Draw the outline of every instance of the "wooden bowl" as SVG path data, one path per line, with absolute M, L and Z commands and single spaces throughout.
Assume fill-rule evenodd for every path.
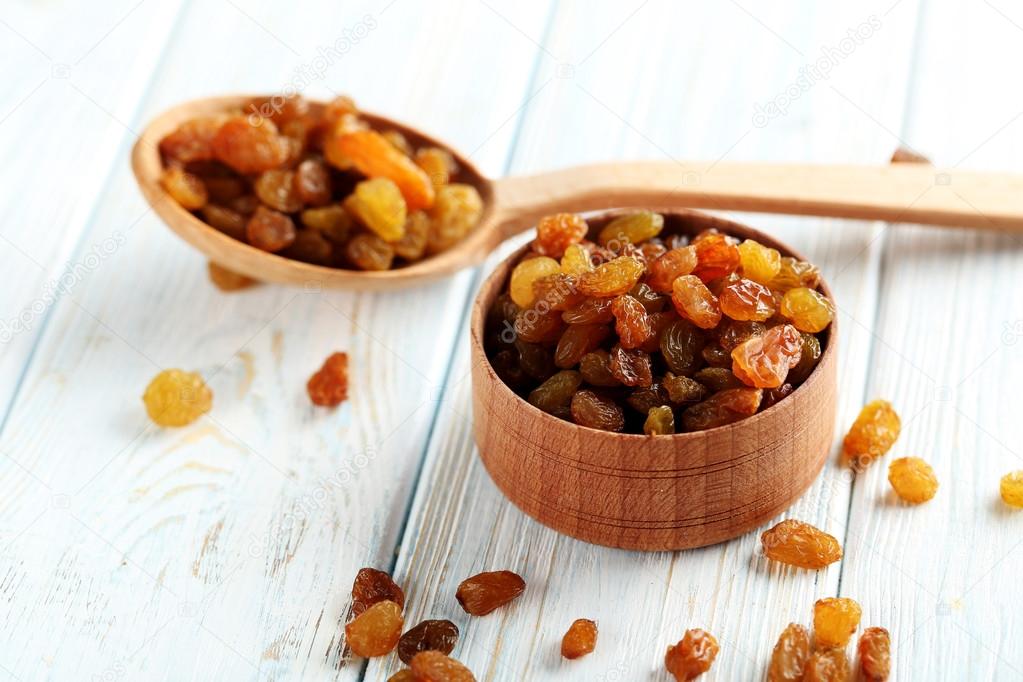
M 704 546 L 731 539 L 756 527 L 785 510 L 809 487 L 822 468 L 832 443 L 836 410 L 837 337 L 835 322 L 821 336 L 823 354 L 813 374 L 789 396 L 768 409 L 734 424 L 699 432 L 654 437 L 606 432 L 583 427 L 540 411 L 518 395 L 497 376 L 484 351 L 485 314 L 505 287 L 509 274 L 527 247 L 522 248 L 500 264 L 484 283 L 474 305 L 471 327 L 472 383 L 475 440 L 482 459 L 494 482 L 515 505 L 538 521 L 572 537 L 601 545 L 638 550 L 671 550 Z M 665 233 L 679 232 L 691 235 L 711 227 L 742 239 L 750 238 L 803 260 L 793 249 L 747 226 L 698 212 L 678 209 L 665 211 Z M 622 211 L 602 213 L 588 222 L 595 231 Z M 830 297 L 828 286 L 822 282 L 820 290 Z

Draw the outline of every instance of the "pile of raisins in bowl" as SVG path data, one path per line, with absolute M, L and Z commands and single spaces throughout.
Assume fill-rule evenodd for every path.
M 506 290 L 497 297 L 486 318 L 485 346 L 493 369 L 504 382 L 538 409 L 583 426 L 608 431 L 665 435 L 721 427 L 758 413 L 788 396 L 811 374 L 820 359 L 834 315 L 833 303 L 819 291 L 819 269 L 751 239 L 742 241 L 712 229 L 695 232 L 693 217 L 638 211 L 622 214 L 603 225 L 590 226 L 582 216 L 566 213 L 547 216 L 538 222 L 536 238 L 511 272 Z
M 385 270 L 410 264 L 450 248 L 474 228 L 483 212 L 483 200 L 474 186 L 459 181 L 460 170 L 450 152 L 430 145 L 415 149 L 398 130 L 375 131 L 346 96 L 319 107 L 296 95 L 253 99 L 235 111 L 188 120 L 159 142 L 164 168 L 160 184 L 176 202 L 219 231 L 259 249 L 316 265 L 363 270 Z

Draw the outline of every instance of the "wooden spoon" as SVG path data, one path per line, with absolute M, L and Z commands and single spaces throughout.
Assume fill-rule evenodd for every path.
M 218 264 L 259 280 L 291 284 L 366 290 L 396 289 L 439 278 L 482 261 L 502 241 L 534 226 L 538 218 L 553 212 L 639 207 L 648 208 L 688 207 L 901 222 L 1023 232 L 1023 175 L 934 168 L 923 164 L 897 164 L 882 166 L 835 166 L 775 163 L 639 161 L 592 164 L 530 176 L 489 179 L 480 174 L 473 164 L 451 147 L 412 128 L 379 115 L 362 114 L 374 128 L 399 130 L 416 146 L 442 146 L 453 153 L 461 169 L 457 181 L 476 185 L 486 205 L 481 222 L 469 236 L 447 251 L 402 268 L 378 272 L 366 272 L 313 265 L 264 252 L 219 232 L 174 202 L 159 185 L 162 164 L 158 148 L 159 140 L 186 120 L 242 106 L 252 96 L 221 96 L 185 102 L 160 114 L 146 128 L 133 148 L 131 167 L 148 203 L 171 229 Z

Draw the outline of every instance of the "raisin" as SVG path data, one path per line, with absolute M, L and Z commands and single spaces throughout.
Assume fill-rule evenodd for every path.
M 889 402 L 882 400 L 874 400 L 866 405 L 860 412 L 843 441 L 843 455 L 849 463 L 858 468 L 864 468 L 872 462 L 887 453 L 898 437 L 901 429 L 901 421 Z
M 404 233 L 402 237 L 392 244 L 396 255 L 409 261 L 415 261 L 421 259 L 425 253 L 430 225 L 429 215 L 422 211 L 414 211 L 408 214 L 404 227 Z
M 404 234 L 404 227 L 407 216 L 406 204 L 396 184 L 387 178 L 374 178 L 357 183 L 353 193 L 345 199 L 344 206 L 358 221 L 386 242 L 397 242 Z
M 834 308 L 830 301 L 824 296 L 815 290 L 804 287 L 798 287 L 789 290 L 785 293 L 781 301 L 779 312 L 795 326 L 800 332 L 816 333 L 825 330 L 834 318 Z
M 201 210 L 203 220 L 214 228 L 239 241 L 247 241 L 246 229 L 247 219 L 241 214 L 229 208 L 212 204 L 207 204 Z
M 365 657 L 383 656 L 390 652 L 398 642 L 404 622 L 401 613 L 401 607 L 393 601 L 386 600 L 375 603 L 345 626 L 346 641 L 347 645 L 355 655 Z
M 602 387 L 609 387 L 620 386 L 621 382 L 615 377 L 610 368 L 610 354 L 605 350 L 597 350 L 582 356 L 579 365 L 579 371 L 585 382 L 593 386 Z
M 182 163 L 187 163 L 197 161 L 206 161 L 214 159 L 213 140 L 224 121 L 226 117 L 202 117 L 186 121 L 171 133 L 161 139 L 159 146 L 160 152 L 166 157 Z
M 553 375 L 530 393 L 528 397 L 528 402 L 539 409 L 550 414 L 566 419 L 570 417 L 570 404 L 575 393 L 582 382 L 582 378 L 579 372 L 571 370 L 563 370 Z
M 567 659 L 574 660 L 589 654 L 595 649 L 598 631 L 595 621 L 584 619 L 577 619 L 569 627 L 562 639 L 561 646 L 561 655 Z
M 633 409 L 645 416 L 646 416 L 652 408 L 662 406 L 668 405 L 670 401 L 668 393 L 662 384 L 658 383 L 653 383 L 648 387 L 644 387 L 634 390 L 626 399 L 626 403 Z
M 842 550 L 836 538 L 806 523 L 792 519 L 786 519 L 760 535 L 765 556 L 770 559 L 801 568 L 814 570 L 821 569 L 842 558 Z
M 245 116 L 233 116 L 223 123 L 213 138 L 211 144 L 215 157 L 241 174 L 254 174 L 280 167 L 288 159 L 289 153 L 287 138 L 280 135 L 274 123 L 267 119 Z
M 644 344 L 653 334 L 653 330 L 648 319 L 646 308 L 635 298 L 627 294 L 614 298 L 611 308 L 616 320 L 615 328 L 623 348 L 634 349 Z
M 594 269 L 593 264 L 588 251 L 583 247 L 578 244 L 571 244 L 565 250 L 560 262 L 562 273 L 569 275 L 579 275 Z
M 743 342 L 755 336 L 758 336 L 767 331 L 767 327 L 760 322 L 727 320 L 722 322 L 721 326 L 718 329 L 718 341 L 721 347 L 730 353 L 734 348 Z M 818 357 L 819 355 L 819 345 L 818 347 Z
M 557 370 L 551 350 L 543 345 L 530 343 L 517 339 L 514 344 L 519 356 L 519 363 L 524 372 L 529 376 L 539 381 L 544 381 L 552 376 Z
M 610 354 L 610 369 L 613 376 L 626 386 L 650 386 L 652 382 L 651 360 L 649 354 L 641 350 L 630 350 L 623 348 L 619 345 L 615 345 Z
M 360 172 L 370 178 L 387 178 L 396 185 L 410 210 L 427 209 L 433 205 L 436 195 L 433 185 L 426 173 L 404 153 L 395 147 L 381 134 L 372 130 L 356 130 L 341 133 L 336 142 L 340 151 L 347 157 Z
M 705 367 L 694 374 L 693 378 L 702 385 L 714 392 L 723 391 L 729 389 L 746 388 L 745 384 L 735 376 L 729 368 L 713 367 Z
M 886 682 L 890 674 L 891 665 L 890 654 L 890 635 L 886 629 L 879 627 L 869 627 L 864 630 L 858 642 L 857 649 L 860 661 L 860 668 L 864 682 Z
M 564 369 L 573 367 L 579 363 L 583 356 L 597 349 L 601 343 L 610 333 L 610 329 L 604 325 L 569 325 L 560 338 L 554 356 L 554 360 L 557 367 Z
M 347 261 L 360 270 L 378 271 L 386 270 L 391 267 L 395 253 L 392 246 L 375 234 L 369 233 L 360 233 L 351 238 L 344 247 L 344 254 Z
M 290 95 L 275 95 L 268 97 L 251 98 L 244 108 L 249 115 L 261 117 L 273 121 L 276 125 L 281 126 L 290 122 L 305 119 L 309 114 L 309 102 L 299 94 Z
M 782 257 L 780 263 L 779 272 L 770 282 L 770 288 L 784 292 L 797 287 L 803 287 L 814 289 L 820 284 L 820 274 L 818 269 L 810 263 L 799 261 L 791 257 Z
M 647 282 L 654 290 L 663 293 L 670 294 L 673 290 L 672 285 L 678 277 L 691 274 L 697 264 L 697 255 L 694 247 L 688 246 L 670 250 L 650 263 Z
M 646 435 L 670 435 L 675 433 L 674 416 L 670 407 L 664 406 L 651 408 L 645 421 L 643 426 L 643 430 Z
M 396 149 L 409 157 L 413 156 L 413 148 L 404 135 L 400 131 L 394 130 L 382 131 L 381 135 Z
M 817 601 L 814 606 L 814 627 L 815 643 L 818 648 L 844 648 L 858 627 L 861 615 L 861 608 L 857 602 L 848 598 L 825 598 Z
M 772 293 L 768 288 L 752 280 L 746 279 L 739 280 L 724 286 L 719 297 L 719 304 L 722 313 L 732 319 L 740 321 L 754 321 L 763 322 L 775 314 L 776 306 Z M 821 331 L 805 329 L 804 331 Z
M 478 223 L 483 213 L 483 201 L 475 187 L 465 184 L 453 183 L 440 188 L 437 192 L 436 200 L 429 212 L 431 223 L 426 252 L 433 254 L 446 250 L 466 236 Z
M 483 572 L 462 581 L 459 585 L 456 592 L 456 598 L 462 608 L 471 615 L 480 616 L 488 614 L 496 609 L 509 603 L 521 595 L 526 587 L 525 581 L 517 574 L 511 571 L 503 570 L 492 572 Z
M 790 623 L 781 634 L 772 652 L 767 678 L 768 682 L 800 682 L 803 678 L 804 669 L 810 657 L 811 651 L 809 632 L 804 626 L 794 623 Z
M 762 393 L 761 389 L 736 388 L 718 391 L 705 400 L 686 409 L 682 416 L 683 425 L 686 431 L 696 431 L 719 427 L 730 424 L 756 413 L 762 399 Z
M 435 147 L 421 148 L 415 155 L 415 163 L 426 173 L 435 189 L 438 189 L 449 183 L 452 175 L 457 172 L 457 166 L 453 157 L 448 151 Z
M 544 310 L 540 307 L 523 310 L 516 319 L 514 326 L 515 333 L 523 340 L 530 343 L 554 343 L 560 338 L 564 325 L 559 312 L 551 310 Z
M 260 206 L 246 224 L 246 234 L 248 243 L 257 248 L 270 252 L 279 251 L 290 245 L 294 241 L 296 234 L 295 226 L 290 217 L 282 213 Z
M 456 660 L 449 657 L 438 651 L 424 651 L 413 657 L 411 664 L 412 678 L 413 682 L 475 682 L 475 678 L 469 669 Z
M 850 665 L 845 651 L 841 649 L 826 649 L 814 652 L 808 661 L 804 673 L 803 682 L 847 682 L 850 671 Z
M 1023 470 L 1008 473 L 1001 478 L 1000 483 L 1000 497 L 1006 505 L 1017 508 L 1023 508 Z
M 889 466 L 888 480 L 898 496 L 903 500 L 912 504 L 919 504 L 928 501 L 934 497 L 939 486 L 938 481 L 932 468 L 928 463 L 918 457 L 905 457 L 893 460 Z
M 794 390 L 794 386 L 790 383 L 786 383 L 778 387 L 765 390 L 761 405 L 761 410 L 765 410 L 776 404 L 781 400 L 791 394 Z
M 729 367 L 731 364 L 731 358 L 729 352 L 716 342 L 711 342 L 703 347 L 701 351 L 701 356 L 708 365 L 712 367 Z
M 932 164 L 931 160 L 915 151 L 904 146 L 898 146 L 890 158 L 890 163 L 894 164 L 899 163 L 915 163 Z
M 623 244 L 639 244 L 657 236 L 664 227 L 664 219 L 662 215 L 648 211 L 640 211 L 615 218 L 598 233 L 597 242 L 601 245 L 616 251 L 621 249 Z
M 667 372 L 662 379 L 662 384 L 667 392 L 670 401 L 677 404 L 698 402 L 705 397 L 706 390 L 700 383 L 693 379 L 685 376 L 677 376 L 670 372 Z
M 661 312 L 650 313 L 647 318 L 651 328 L 652 332 L 646 341 L 638 347 L 639 349 L 650 354 L 657 354 L 660 350 L 660 340 L 665 331 L 671 324 L 679 319 L 676 313 L 672 310 Z
M 244 181 L 237 177 L 201 176 L 202 181 L 206 188 L 210 201 L 221 204 L 226 204 L 240 197 L 246 193 L 247 189 L 247 185 Z
M 332 183 L 329 169 L 320 159 L 306 159 L 297 166 L 294 173 L 294 189 L 300 201 L 307 205 L 314 206 L 324 206 L 330 203 L 332 195 Z
M 552 258 L 544 257 L 539 257 L 523 261 L 516 266 L 511 273 L 509 289 L 512 300 L 522 308 L 528 308 L 533 305 L 536 298 L 533 284 L 540 279 L 560 272 L 560 264 Z
M 331 264 L 333 260 L 334 248 L 331 242 L 318 231 L 306 229 L 300 229 L 296 231 L 295 239 L 290 246 L 281 251 L 281 255 L 292 259 L 314 264 L 326 266 Z
M 571 325 L 604 324 L 614 321 L 614 314 L 612 308 L 613 299 L 603 298 L 589 298 L 563 312 L 562 320 Z
M 402 669 L 387 678 L 387 682 L 415 682 L 415 678 L 411 670 L 412 669 Z
M 737 247 L 732 239 L 724 235 L 714 233 L 694 241 L 697 258 L 697 265 L 691 273 L 705 283 L 728 275 L 736 271 L 740 264 L 740 255 Z
M 187 172 L 179 167 L 169 167 L 164 170 L 160 179 L 161 185 L 176 202 L 187 210 L 197 210 L 203 208 L 208 200 L 208 192 L 202 180 L 197 176 Z
M 490 362 L 495 372 L 499 378 L 516 391 L 522 388 L 527 382 L 527 377 L 520 364 L 516 354 L 513 351 L 505 349 L 497 352 L 490 356 Z
M 740 256 L 740 264 L 743 277 L 763 285 L 770 285 L 779 272 L 781 265 L 781 258 L 778 251 L 760 244 L 753 240 L 746 240 L 737 246 Z
M 669 249 L 658 239 L 656 238 L 639 245 L 641 258 L 649 265 L 668 252 Z
M 348 357 L 346 353 L 340 352 L 335 352 L 327 357 L 320 369 L 311 376 L 307 383 L 307 391 L 311 401 L 316 405 L 332 407 L 338 405 L 347 399 L 348 389 Z
M 657 313 L 662 311 L 667 307 L 670 302 L 670 297 L 655 292 L 650 286 L 643 282 L 639 282 L 632 288 L 628 294 L 640 302 L 647 313 Z
M 534 251 L 542 255 L 554 258 L 562 258 L 569 246 L 579 243 L 587 235 L 588 227 L 586 222 L 581 216 L 571 213 L 560 213 L 543 217 L 537 224 L 537 235 L 532 245 Z
M 533 281 L 534 307 L 540 307 L 541 303 L 551 310 L 562 311 L 569 309 L 582 302 L 585 298 L 577 291 L 575 277 L 558 272 Z
M 602 297 L 614 297 L 628 292 L 641 277 L 645 269 L 643 264 L 639 259 L 628 256 L 623 256 L 602 264 L 590 272 L 584 273 L 578 277 L 578 287 L 580 292 L 587 296 Z
M 702 329 L 711 329 L 717 326 L 721 319 L 721 312 L 718 301 L 702 281 L 694 275 L 684 275 L 674 280 L 672 294 L 672 301 L 677 313 Z
M 665 666 L 669 673 L 679 682 L 695 679 L 710 669 L 719 651 L 719 646 L 715 638 L 709 633 L 701 629 L 689 629 L 684 634 L 683 638 L 676 644 L 668 647 L 665 657 Z
M 348 238 L 354 225 L 351 216 L 341 205 L 335 204 L 323 207 L 311 208 L 301 211 L 300 220 L 305 227 L 318 231 L 335 244 L 343 244 Z
M 200 374 L 176 369 L 168 369 L 160 372 L 150 381 L 143 395 L 143 401 L 148 415 L 153 422 L 160 426 L 178 427 L 188 425 L 210 410 L 212 406 L 212 392 L 205 384 Z
M 227 292 L 241 290 L 256 285 L 256 281 L 244 275 L 240 274 L 218 265 L 211 261 L 208 264 L 208 270 L 209 278 L 218 289 Z
M 398 659 L 409 665 L 415 655 L 424 651 L 437 651 L 445 655 L 450 654 L 458 640 L 459 631 L 456 625 L 449 620 L 424 620 L 401 636 L 397 646 Z
M 228 206 L 233 210 L 245 216 L 251 216 L 260 205 L 259 199 L 253 194 L 245 194 L 231 201 Z
M 288 170 L 274 169 L 263 172 L 258 176 L 253 184 L 253 190 L 262 203 L 271 208 L 284 213 L 296 212 L 302 208 L 302 200 L 295 188 L 295 172 Z
M 584 389 L 577 392 L 571 398 L 571 412 L 572 420 L 577 424 L 594 429 L 617 432 L 623 431 L 625 424 L 625 419 L 623 409 L 612 399 Z
M 353 598 L 352 613 L 357 616 L 376 603 L 387 600 L 403 608 L 405 601 L 404 592 L 387 573 L 370 567 L 366 567 L 359 570 L 354 581 L 351 593 Z
M 798 363 L 789 370 L 788 377 L 788 381 L 797 385 L 803 383 L 810 375 L 816 367 L 822 353 L 820 342 L 814 335 L 805 333 L 801 335 L 802 339 L 802 345 L 800 359 Z
M 685 320 L 678 319 L 669 323 L 660 336 L 659 347 L 662 355 L 670 370 L 676 374 L 683 375 L 689 375 L 698 369 L 701 363 L 700 351 L 704 343 L 703 333 L 691 323 Z
M 771 328 L 762 335 L 750 338 L 733 349 L 731 353 L 733 373 L 747 385 L 760 388 L 776 388 L 784 383 L 790 369 L 798 364 L 802 348 L 802 338 L 797 330 L 791 324 Z

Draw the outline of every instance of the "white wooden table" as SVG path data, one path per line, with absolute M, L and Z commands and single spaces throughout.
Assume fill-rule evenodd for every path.
M 235 295 L 220 294 L 206 279 L 204 259 L 177 240 L 147 209 L 129 173 L 127 152 L 148 117 L 183 99 L 224 92 L 299 89 L 311 97 L 351 92 L 365 108 L 409 121 L 454 143 L 490 174 L 523 173 L 591 160 L 657 158 L 883 163 L 898 144 L 910 144 L 942 165 L 1023 171 L 1023 7 L 1009 0 L 865 0 L 861 2 L 494 2 L 490 0 L 283 3 L 266 0 L 119 0 L 99 3 L 9 1 L 0 8 L 0 350 L 0 672 L 13 680 L 383 680 L 399 666 L 394 656 L 367 662 L 346 656 L 342 634 L 352 578 L 362 565 L 391 569 L 408 594 L 407 620 L 451 617 L 463 631 L 455 654 L 483 680 L 664 680 L 663 651 L 690 626 L 715 633 L 722 651 L 708 680 L 760 680 L 777 634 L 791 621 L 808 623 L 815 598 L 844 594 L 862 602 L 865 624 L 884 625 L 893 635 L 896 680 L 1023 680 L 1023 516 L 1000 505 L 999 476 L 1023 466 L 1023 237 L 816 219 L 740 216 L 808 252 L 834 286 L 842 320 L 840 433 L 868 398 L 888 397 L 904 417 L 895 455 L 919 455 L 933 463 L 942 485 L 935 501 L 915 509 L 894 502 L 882 464 L 853 480 L 834 461 L 789 513 L 842 538 L 846 559 L 819 573 L 780 569 L 758 555 L 757 533 L 702 550 L 650 555 L 605 549 L 565 538 L 533 522 L 504 500 L 486 475 L 471 444 L 465 314 L 485 266 L 427 288 L 386 296 L 263 286 Z M 148 423 L 138 397 L 152 374 L 171 366 L 201 370 L 216 394 L 212 414 L 184 430 L 158 430 Z M 487 618 L 467 619 L 453 599 L 456 584 L 474 572 L 507 567 L 523 574 L 530 588 L 515 605 Z M 336 348 L 352 354 L 352 399 L 336 413 L 310 407 L 303 381 Z M 601 638 L 595 654 L 571 664 L 558 657 L 559 637 L 577 616 L 598 620 Z

